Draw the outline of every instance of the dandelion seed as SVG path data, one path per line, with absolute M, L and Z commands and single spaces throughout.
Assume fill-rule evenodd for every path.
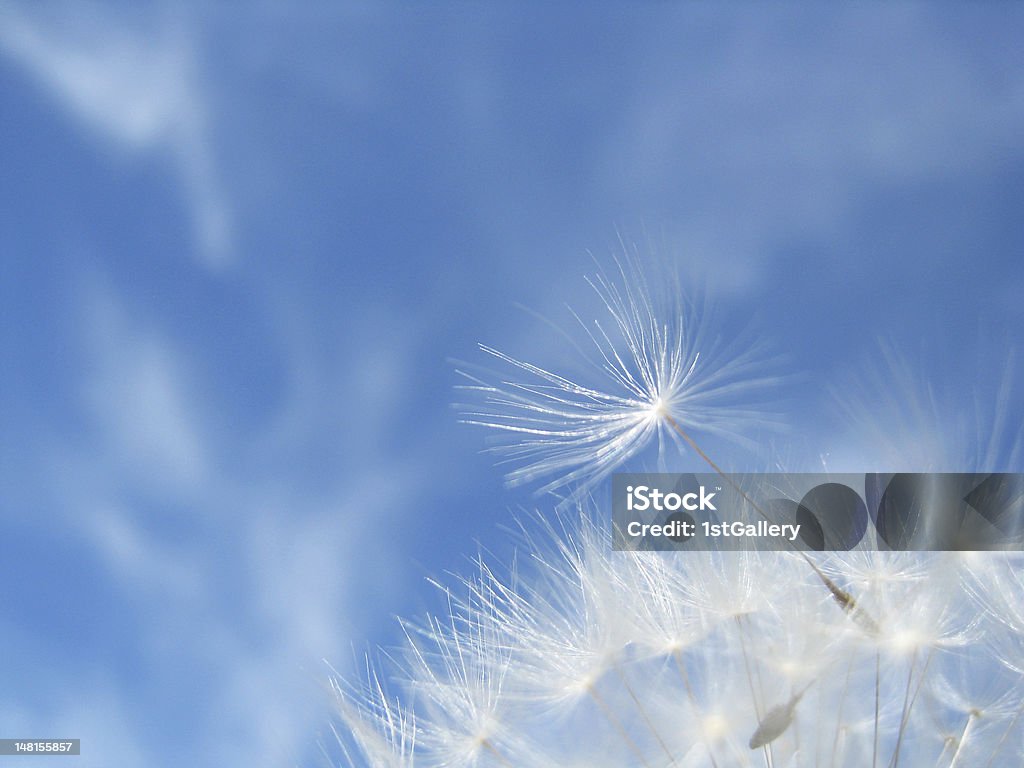
M 780 737 L 789 728 L 793 721 L 796 707 L 805 694 L 807 687 L 792 695 L 788 701 L 769 710 L 759 724 L 757 729 L 751 737 L 749 743 L 750 750 L 755 750 L 765 746 Z
M 538 492 L 545 493 L 577 486 L 576 499 L 656 440 L 662 462 L 668 444 L 683 452 L 686 447 L 682 432 L 691 430 L 749 443 L 743 428 L 774 423 L 765 412 L 736 404 L 737 396 L 754 397 L 777 379 L 764 375 L 765 361 L 754 347 L 736 352 L 737 345 L 724 345 L 708 337 L 698 308 L 685 302 L 678 286 L 669 281 L 664 299 L 654 295 L 634 258 L 627 255 L 616 261 L 613 276 L 603 271 L 588 281 L 606 309 L 607 318 L 587 325 L 577 316 L 591 354 L 579 347 L 591 380 L 579 380 L 519 359 L 484 344 L 481 349 L 510 368 L 520 379 L 493 380 L 493 375 L 479 376 L 460 371 L 471 383 L 461 388 L 481 397 L 483 406 L 462 405 L 463 422 L 495 429 L 503 440 L 495 450 L 517 465 L 506 477 L 512 486 L 546 478 Z
M 359 752 L 376 768 L 413 768 L 416 745 L 416 728 L 413 716 L 398 700 L 389 697 L 376 672 L 368 670 L 368 682 L 358 691 L 342 684 L 336 676 L 331 679 L 331 684 L 340 713 Z M 343 751 L 350 764 L 356 764 L 345 745 L 347 740 L 336 734 Z
M 421 731 L 420 748 L 447 766 L 473 766 L 480 754 L 488 752 L 502 759 L 502 688 L 508 666 L 508 652 L 488 634 L 494 626 L 480 620 L 480 614 L 461 615 L 452 607 L 446 622 L 432 618 L 421 628 L 407 627 L 408 664 L 412 687 L 421 691 L 425 703 L 420 713 Z

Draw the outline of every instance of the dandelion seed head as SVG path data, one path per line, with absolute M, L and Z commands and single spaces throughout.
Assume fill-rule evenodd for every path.
M 582 365 L 582 374 L 572 375 L 522 360 L 484 344 L 480 349 L 500 362 L 511 374 L 459 372 L 470 382 L 460 388 L 477 400 L 460 406 L 463 422 L 492 429 L 497 442 L 491 449 L 513 466 L 506 476 L 511 486 L 541 480 L 540 493 L 574 488 L 574 500 L 656 442 L 661 467 L 670 448 L 683 453 L 688 449 L 678 431 L 689 430 L 750 444 L 750 427 L 778 425 L 771 415 L 751 405 L 776 381 L 759 346 L 739 337 L 728 344 L 709 333 L 710 309 L 706 302 L 686 300 L 677 280 L 665 279 L 656 293 L 642 273 L 635 256 L 627 252 L 588 281 L 605 309 L 603 319 L 588 324 L 574 314 L 584 339 L 573 345 Z
M 842 389 L 833 389 L 833 399 L 848 432 L 842 439 L 845 445 L 859 446 L 848 469 L 861 472 L 866 468 L 883 472 L 1017 472 L 1024 468 L 1024 434 L 1020 429 L 1022 400 L 1019 381 L 1015 381 L 1020 353 L 1010 345 L 995 348 L 989 339 L 979 339 L 974 350 L 966 350 L 956 369 L 927 375 L 904 353 L 891 344 L 882 344 L 858 377 L 848 377 Z M 973 375 L 971 381 L 953 383 L 966 372 Z M 833 471 L 843 471 L 846 460 L 832 466 Z
M 479 572 L 448 589 L 448 612 L 406 628 L 406 652 L 390 655 L 405 696 L 390 697 L 374 673 L 360 692 L 341 696 L 340 710 L 356 746 L 373 768 L 471 768 L 785 766 L 994 768 L 1024 764 L 1024 576 L 1019 556 L 875 552 L 812 554 L 749 552 L 612 552 L 606 515 L 586 505 L 586 490 L 656 442 L 659 448 L 694 448 L 674 429 L 724 435 L 754 421 L 755 411 L 734 405 L 760 376 L 753 355 L 723 356 L 707 341 L 705 315 L 677 302 L 662 303 L 628 258 L 590 281 L 607 312 L 598 322 L 582 323 L 589 378 L 546 369 L 485 347 L 511 374 L 471 376 L 467 388 L 481 400 L 463 409 L 464 420 L 486 426 L 507 439 L 499 449 L 512 464 L 511 482 L 543 481 L 542 492 L 571 488 L 580 514 L 566 514 L 564 506 L 523 526 L 523 556 L 504 577 L 480 561 Z M 971 443 L 970 432 L 947 433 L 958 448 Z M 924 458 L 906 459 L 920 470 L 945 465 Z M 928 427 L 934 408 L 917 408 Z M 912 444 L 920 430 L 895 444 Z
M 891 634 L 887 639 L 887 645 L 893 650 L 898 653 L 905 653 L 916 650 L 929 644 L 932 638 L 930 634 L 923 632 L 916 628 L 902 628 Z
M 704 717 L 701 722 L 701 730 L 705 738 L 711 742 L 716 742 L 726 737 L 731 732 L 730 722 L 725 716 L 720 713 L 711 713 Z
M 648 418 L 654 421 L 659 421 L 663 419 L 667 416 L 671 415 L 667 404 L 659 394 L 651 403 L 649 407 L 649 416 Z
M 531 556 L 508 578 L 484 566 L 448 594 L 449 613 L 407 629 L 408 652 L 390 657 L 404 661 L 406 695 L 402 709 L 375 682 L 367 688 L 368 703 L 342 707 L 353 738 L 375 768 L 605 766 L 824 765 L 855 768 L 876 763 L 906 766 L 1020 765 L 1024 759 L 1024 689 L 1020 674 L 978 643 L 977 618 L 1009 630 L 997 617 L 1018 615 L 987 591 L 980 600 L 981 578 L 1011 589 L 1021 584 L 1018 561 L 1003 557 L 981 570 L 968 559 L 949 556 L 898 557 L 890 570 L 879 566 L 876 558 L 848 553 L 827 558 L 829 577 L 853 589 L 878 621 L 878 633 L 867 636 L 822 593 L 819 576 L 786 553 L 612 553 L 609 534 L 591 512 L 537 519 L 538 529 L 523 538 Z M 1004 650 L 1021 667 L 1021 648 Z

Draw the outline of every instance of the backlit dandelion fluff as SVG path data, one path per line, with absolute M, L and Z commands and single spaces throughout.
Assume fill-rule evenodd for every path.
M 976 598 L 970 559 L 951 555 L 885 566 L 849 556 L 835 557 L 824 566 L 833 578 L 856 588 L 878 624 L 874 635 L 836 611 L 814 574 L 791 552 L 729 553 L 728 560 L 679 553 L 615 552 L 596 509 L 544 516 L 523 545 L 529 556 L 505 576 L 481 561 L 473 575 L 444 588 L 447 611 L 408 630 L 407 650 L 393 655 L 389 678 L 400 686 L 401 696 L 388 697 L 376 682 L 363 692 L 369 699 L 355 706 L 348 695 L 342 714 L 367 757 L 351 766 L 608 767 L 866 766 L 1020 766 L 1024 760 L 1024 693 L 1018 672 L 1000 663 L 981 641 L 985 622 L 1001 620 Z M 726 600 L 708 600 L 700 584 Z M 727 594 L 730 573 L 739 594 Z
M 368 668 L 366 683 L 357 687 L 342 681 L 335 675 L 330 682 L 340 715 L 346 727 L 346 733 L 334 732 L 347 765 L 368 765 L 374 768 L 413 768 L 415 759 L 415 736 L 417 730 L 412 715 L 399 699 L 391 697 L 375 669 Z
M 762 768 L 922 768 L 1019 768 L 1024 762 L 1024 618 L 1020 556 L 1002 554 L 853 552 L 808 555 L 795 552 L 613 552 L 606 514 L 585 494 L 576 492 L 573 508 L 563 504 L 523 524 L 522 556 L 505 569 L 479 559 L 472 575 L 440 587 L 446 600 L 440 615 L 407 624 L 405 648 L 393 653 L 356 689 L 336 683 L 348 766 L 379 768 Z M 682 434 L 735 421 L 700 413 L 695 392 L 730 394 L 736 390 L 699 367 L 696 345 L 678 339 L 686 323 L 656 322 L 645 284 L 620 266 L 624 287 L 599 277 L 594 284 L 615 322 L 617 340 L 597 327 L 590 333 L 607 386 L 600 391 L 494 352 L 533 383 L 473 384 L 491 407 L 476 411 L 475 420 L 515 436 L 510 454 L 525 461 L 516 480 L 546 477 L 550 491 L 575 483 L 590 487 L 654 440 Z M 1020 436 L 1006 442 L 1019 457 Z
M 633 257 L 627 254 L 616 260 L 611 274 L 603 269 L 587 281 L 602 303 L 606 316 L 589 324 L 574 314 L 584 335 L 583 344 L 576 346 L 589 376 L 573 378 L 514 357 L 484 344 L 481 349 L 507 366 L 516 379 L 460 371 L 470 382 L 462 388 L 483 402 L 461 405 L 464 422 L 495 429 L 502 439 L 496 450 L 516 466 L 507 473 L 508 482 L 514 485 L 543 479 L 540 493 L 574 487 L 585 492 L 656 440 L 663 465 L 667 445 L 683 449 L 690 431 L 726 437 L 748 445 L 750 426 L 774 423 L 765 412 L 737 402 L 745 396 L 748 400 L 777 380 L 765 373 L 765 359 L 755 345 L 745 349 L 742 341 L 728 345 L 710 336 L 706 324 L 707 307 L 687 302 L 677 280 L 668 277 L 653 290 Z

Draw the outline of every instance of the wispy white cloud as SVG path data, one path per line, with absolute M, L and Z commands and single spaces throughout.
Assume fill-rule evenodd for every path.
M 61 12 L 32 6 L 20 11 L 9 5 L 0 10 L 0 51 L 25 68 L 65 109 L 76 117 L 99 139 L 121 151 L 161 153 L 172 160 L 191 211 L 198 254 L 209 267 L 221 267 L 231 258 L 231 214 L 222 183 L 215 167 L 209 131 L 209 112 L 198 69 L 197 49 L 186 16 L 165 12 L 145 25 L 134 25 L 99 5 L 68 4 Z
M 131 589 L 159 599 L 167 606 L 169 599 L 190 603 L 197 611 L 204 600 L 203 572 L 198 567 L 198 553 L 186 547 L 174 547 L 146 530 L 139 522 L 138 517 L 129 510 L 113 508 L 92 508 L 81 524 L 85 538 L 120 583 L 131 585 Z
M 700 262 L 719 288 L 749 291 L 762 285 L 771 261 L 764 256 L 771 247 L 800 238 L 840 241 L 871 191 L 886 187 L 982 176 L 1022 153 L 1019 127 L 1024 119 L 1024 72 L 999 54 L 990 60 L 949 32 L 947 14 L 930 5 L 904 4 L 894 7 L 867 6 L 819 13 L 798 6 L 702 17 L 688 8 L 641 30 L 646 42 L 637 63 L 636 85 L 600 145 L 598 192 L 654 212 L 671 210 L 670 241 L 685 244 L 688 259 Z M 969 20 L 1002 23 L 1007 8 L 978 8 Z
M 198 416 L 191 407 L 186 364 L 168 341 L 143 323 L 134 323 L 126 311 L 108 291 L 95 287 L 89 290 L 85 329 L 90 347 L 90 368 L 81 384 L 83 398 L 88 409 L 102 430 L 104 447 L 123 470 L 144 474 L 148 483 L 193 487 L 208 474 L 209 451 Z
M 285 440 L 258 440 L 255 449 L 201 418 L 215 400 L 219 382 L 202 378 L 191 363 L 189 351 L 156 327 L 152 317 L 102 282 L 85 280 L 78 333 L 83 370 L 79 382 L 85 432 L 57 436 L 48 457 L 61 526 L 99 567 L 86 591 L 113 583 L 119 604 L 95 609 L 116 612 L 125 623 L 109 641 L 128 648 L 143 680 L 137 692 L 118 684 L 124 670 L 105 668 L 102 659 L 76 658 L 74 678 L 110 679 L 101 717 L 114 718 L 126 731 L 146 729 L 152 739 L 133 746 L 122 762 L 110 736 L 117 731 L 69 705 L 66 729 L 106 764 L 170 765 L 161 752 L 162 741 L 184 738 L 180 754 L 202 757 L 201 764 L 296 765 L 300 755 L 315 751 L 315 736 L 326 729 L 330 714 L 323 658 L 342 665 L 352 656 L 349 643 L 364 636 L 363 623 L 380 619 L 367 595 L 386 602 L 407 580 L 407 566 L 395 554 L 401 539 L 377 533 L 378 523 L 397 522 L 417 497 L 410 485 L 423 482 L 423 472 L 372 454 L 343 469 L 335 487 L 310 489 L 292 481 L 287 455 L 305 440 L 323 440 L 316 402 L 325 402 L 354 383 L 328 384 L 329 368 L 288 372 L 312 380 L 292 394 L 315 403 L 298 421 L 289 396 L 278 407 L 291 413 Z M 0 695 L 0 709 L 16 713 L 29 733 L 52 732 L 46 714 L 16 708 L 7 695 Z M 186 738 L 152 725 L 159 721 L 209 724 Z M 25 663 L 44 665 L 61 675 L 62 659 L 24 659 Z M 270 414 L 266 427 L 280 437 L 281 421 Z M 285 365 L 297 366 L 300 355 L 284 354 Z M 82 702 L 91 702 L 90 690 L 75 688 Z M 395 365 L 378 358 L 385 371 Z

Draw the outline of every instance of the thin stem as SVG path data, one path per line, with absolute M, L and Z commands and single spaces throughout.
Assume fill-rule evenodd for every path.
M 489 751 L 498 760 L 501 765 L 508 766 L 509 768 L 513 768 L 513 764 L 509 762 L 493 744 L 488 738 L 481 741 L 481 745 Z
M 873 746 L 873 755 L 872 768 L 877 768 L 878 744 L 879 722 L 880 674 L 880 651 L 876 649 L 875 681 L 874 696 L 874 723 Z
M 955 768 L 958 762 L 964 746 L 968 741 L 971 729 L 974 723 L 981 714 L 976 710 L 971 710 L 964 728 L 958 742 L 957 748 L 950 763 L 949 768 Z
M 758 722 L 762 722 L 762 716 L 757 691 L 756 693 L 745 641 L 743 627 L 739 616 L 734 617 L 738 628 L 740 641 L 746 674 Z M 763 747 L 766 761 L 769 768 L 773 767 L 773 756 L 771 744 L 767 743 Z
M 859 623 L 871 634 L 878 634 L 878 625 L 874 620 L 859 604 L 851 594 L 842 589 L 826 576 L 806 554 L 794 546 L 792 542 L 787 542 L 791 549 L 807 563 L 830 592 L 837 603 L 849 616 Z M 767 522 L 774 522 L 761 507 L 750 498 L 748 494 L 704 452 L 696 442 L 678 423 L 669 413 L 663 413 L 664 419 L 716 473 L 720 476 Z
M 670 761 L 670 765 L 677 765 L 677 760 L 665 742 L 646 711 L 641 702 L 633 690 L 620 666 L 616 664 L 615 668 L 617 675 L 631 698 L 645 723 L 663 750 Z
M 900 726 L 898 733 L 897 740 L 893 755 L 889 764 L 893 768 L 897 768 L 898 764 L 901 747 L 906 725 L 908 720 L 909 706 L 911 695 L 911 683 L 915 666 L 916 666 L 917 650 L 915 649 L 911 659 L 908 674 Z
M 831 765 L 835 767 L 838 751 L 838 746 L 840 735 L 842 728 L 842 715 L 849 689 L 849 684 L 853 666 L 853 659 L 852 656 L 847 666 L 842 694 L 837 711 L 835 731 L 832 748 Z
M 943 762 L 943 760 L 953 741 L 953 736 L 949 736 L 944 739 L 943 747 L 934 764 L 934 768 L 938 768 Z
M 760 722 L 762 715 L 758 696 L 754 686 L 753 677 L 746 648 L 742 626 L 739 621 L 739 617 L 734 617 L 739 629 L 740 641 L 744 663 L 747 678 L 754 705 L 756 717 Z
M 696 718 L 702 720 L 700 709 L 693 690 L 685 664 L 682 658 L 682 652 L 678 649 L 674 649 L 673 655 L 684 684 Z M 711 744 L 705 740 L 705 745 L 707 749 L 709 758 L 712 764 L 713 768 L 719 768 L 718 764 L 714 756 Z M 702 735 L 706 736 L 702 731 Z
M 1024 704 L 1018 710 L 1010 722 L 997 745 L 995 747 L 989 759 L 984 768 L 990 768 L 997 755 L 1008 738 L 1014 727 L 1024 712 Z
M 839 751 L 839 755 L 845 755 L 845 750 L 847 739 L 848 730 L 845 727 L 840 729 L 840 736 L 839 743 L 841 744 L 841 748 Z M 837 763 L 833 762 L 833 768 Z
M 763 678 L 761 672 L 761 667 L 755 657 L 754 664 L 754 673 L 757 680 L 758 689 L 762 701 L 766 701 Z M 741 627 L 745 626 L 749 618 L 745 615 L 737 616 L 737 622 Z M 741 642 L 742 640 L 742 632 L 741 634 Z
M 905 728 L 927 675 L 932 660 L 935 652 L 935 646 L 930 647 L 923 666 L 918 678 L 913 694 L 910 699 L 909 705 L 905 702 L 898 738 L 895 759 L 895 763 L 889 763 L 895 768 L 898 766 L 899 758 L 899 743 L 904 733 Z M 912 660 L 911 669 L 911 675 L 916 661 L 917 651 L 915 650 Z
M 640 749 L 636 743 L 629 735 L 616 716 L 593 687 L 587 687 L 588 693 L 596 703 L 612 726 L 614 727 L 628 747 L 634 754 L 643 766 L 650 768 L 649 764 L 644 757 Z
M 794 747 L 795 755 L 801 764 L 802 762 L 802 755 L 800 747 L 800 739 L 799 718 L 794 718 L 793 721 L 792 727 L 794 742 Z

